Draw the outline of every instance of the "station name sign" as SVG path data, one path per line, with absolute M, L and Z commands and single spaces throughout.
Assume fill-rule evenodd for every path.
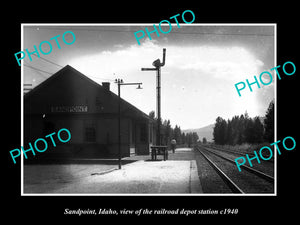
M 73 112 L 87 112 L 88 110 L 88 106 L 51 106 L 51 112 L 65 113 L 66 111 L 66 113 Z

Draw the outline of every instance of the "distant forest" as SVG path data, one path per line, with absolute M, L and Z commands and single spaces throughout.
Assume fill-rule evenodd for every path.
M 179 145 L 186 145 L 189 147 L 190 147 L 195 144 L 196 144 L 199 138 L 198 134 L 195 132 L 188 132 L 186 133 L 181 131 L 181 127 L 176 124 L 174 128 L 173 128 L 169 119 L 167 120 L 163 120 L 161 128 L 161 135 L 162 141 L 161 139 L 162 144 L 167 145 L 169 145 L 171 140 L 174 139 L 176 140 L 178 146 Z M 149 113 L 149 117 L 155 121 L 157 122 L 157 120 L 155 117 L 155 113 L 156 112 L 152 111 Z
M 217 117 L 213 133 L 213 139 L 216 144 L 225 145 L 223 144 L 233 145 L 246 143 L 253 144 L 265 142 L 273 142 L 274 138 L 274 100 L 270 103 L 263 121 L 257 116 L 253 118 L 250 118 L 247 113 L 247 111 L 244 115 L 236 116 L 232 117 L 232 120 L 228 119 L 227 121 L 221 117 Z

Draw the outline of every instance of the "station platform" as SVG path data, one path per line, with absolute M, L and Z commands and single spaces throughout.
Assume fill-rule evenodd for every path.
M 144 156 L 134 156 L 122 159 L 122 161 L 127 162 L 120 170 L 116 167 L 110 167 L 105 171 L 97 171 L 97 165 L 93 165 L 93 172 L 86 168 L 85 175 L 73 181 L 69 179 L 68 182 L 64 183 L 60 181 L 60 185 L 55 186 L 49 190 L 45 190 L 45 193 L 62 194 L 116 194 L 120 195 L 127 194 L 139 194 L 143 195 L 148 194 L 160 194 L 164 195 L 169 194 L 193 194 L 202 193 L 202 189 L 199 178 L 197 166 L 191 149 L 183 148 L 185 149 L 176 149 L 175 153 L 169 152 L 169 159 L 166 161 L 161 160 L 162 156 L 158 157 L 158 161 L 152 161 L 150 155 Z M 35 186 L 34 190 L 40 190 L 39 193 L 44 193 Z M 31 193 L 35 192 L 30 190 L 27 185 L 27 189 Z M 88 163 L 87 167 L 92 165 Z M 128 162 L 132 160 L 132 164 Z

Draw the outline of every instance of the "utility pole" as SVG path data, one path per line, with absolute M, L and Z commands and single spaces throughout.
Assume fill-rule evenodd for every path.
M 120 84 L 124 81 L 119 79 L 117 80 L 116 81 L 118 85 L 118 165 L 120 170 L 121 168 L 121 129 L 120 131 L 121 127 L 121 112 L 120 107 L 121 103 L 120 105 L 121 100 L 120 95 L 121 94 L 120 91 Z
M 120 94 L 121 88 L 120 90 L 121 85 L 138 85 L 137 89 L 142 89 L 140 85 L 143 83 L 124 83 L 122 79 L 115 79 L 115 83 L 118 84 L 118 168 L 121 169 L 121 159 L 122 155 L 121 150 L 121 95 L 120 97 L 121 93 Z
M 163 59 L 162 64 L 159 59 L 155 60 L 152 64 L 155 68 L 141 68 L 142 71 L 156 71 L 157 76 L 156 77 L 156 86 L 157 104 L 157 123 L 158 121 L 157 128 L 157 133 L 156 137 L 157 141 L 157 145 L 161 145 L 161 67 L 165 65 L 165 60 L 166 50 L 167 49 L 163 48 Z

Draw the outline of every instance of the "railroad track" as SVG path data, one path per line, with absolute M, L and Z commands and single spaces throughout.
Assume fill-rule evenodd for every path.
M 252 157 L 255 156 L 253 153 L 243 152 L 239 152 L 233 151 L 226 149 L 222 149 L 218 147 L 214 146 L 210 146 L 209 148 L 224 152 L 226 152 L 238 155 L 245 156 L 247 154 Z M 272 157 L 270 160 L 264 161 L 270 163 L 274 163 L 274 159 Z M 268 157 L 267 155 L 266 158 Z
M 254 169 L 247 166 L 243 166 L 243 171 L 239 172 L 236 167 L 235 161 L 229 158 L 217 153 L 216 152 L 202 146 L 196 146 L 196 148 L 205 159 L 219 175 L 233 193 L 245 194 L 246 193 L 274 193 L 274 178 L 271 176 L 260 171 Z

